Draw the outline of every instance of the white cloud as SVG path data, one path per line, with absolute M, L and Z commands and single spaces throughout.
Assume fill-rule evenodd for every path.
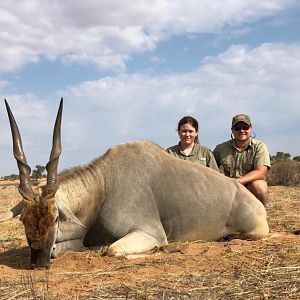
M 5 80 L 0 80 L 0 89 L 4 88 L 8 86 L 9 86 L 9 82 Z
M 254 48 L 240 44 L 234 45 L 218 55 L 204 59 L 196 71 L 184 74 L 157 75 L 131 74 L 120 74 L 114 77 L 108 77 L 93 81 L 87 81 L 75 86 L 67 87 L 56 93 L 60 96 L 51 97 L 52 102 L 39 100 L 33 94 L 19 95 L 7 95 L 23 137 L 24 147 L 28 162 L 33 167 L 37 164 L 45 164 L 49 157 L 52 129 L 60 97 L 62 94 L 65 100 L 62 131 L 63 145 L 60 168 L 81 164 L 87 162 L 96 156 L 104 153 L 107 148 L 116 144 L 132 140 L 151 140 L 165 147 L 177 143 L 178 139 L 176 131 L 177 121 L 184 115 L 191 114 L 198 119 L 200 126 L 200 142 L 211 148 L 230 137 L 230 123 L 233 115 L 242 112 L 250 114 L 254 124 L 254 129 L 259 139 L 263 139 L 268 145 L 272 154 L 278 151 L 288 152 L 293 155 L 299 155 L 300 143 L 299 135 L 300 95 L 300 44 L 277 44 L 267 43 Z M 10 135 L 7 122 L 0 122 L 1 137 L 0 142 L 0 153 L 3 162 L 1 172 L 3 176 L 16 165 L 11 153 Z M 3 108 L 0 112 L 0 120 L 7 120 Z
M 163 63 L 167 60 L 165 58 L 157 56 L 151 56 L 150 59 L 151 62 L 158 63 Z
M 66 63 L 93 64 L 102 69 L 109 69 L 124 70 L 126 62 L 132 54 L 153 50 L 159 42 L 175 34 L 211 32 L 216 32 L 229 27 L 235 30 L 241 25 L 252 20 L 277 13 L 292 5 L 296 1 L 288 0 L 264 0 L 258 1 L 246 0 L 242 1 L 234 0 L 215 1 L 203 0 L 185 1 L 181 0 L 171 1 L 161 0 L 151 1 L 131 0 L 130 2 L 118 0 L 107 0 L 103 1 L 89 0 L 83 1 L 75 0 L 61 1 L 57 0 L 47 1 L 28 0 L 20 1 L 2 1 L 0 5 L 0 25 L 2 29 L 0 36 L 0 53 L 2 60 L 0 67 L 0 72 L 12 72 L 21 68 L 26 64 L 38 62 L 42 56 L 51 59 L 58 59 Z
M 175 129 L 178 121 L 183 115 L 191 114 L 199 120 L 201 141 L 211 147 L 230 136 L 230 124 L 233 114 L 244 112 L 251 115 L 258 138 L 265 139 L 272 152 L 283 151 L 299 155 L 300 141 L 292 138 L 299 133 L 296 128 L 300 113 L 300 89 L 297 83 L 300 78 L 300 45 L 266 44 L 251 49 L 244 45 L 235 45 L 216 57 L 207 58 L 199 69 L 195 72 L 179 75 L 149 76 L 136 74 L 132 75 L 123 74 L 113 78 L 106 78 L 96 81 L 83 83 L 60 92 L 65 95 L 69 114 L 79 122 L 71 129 L 75 132 L 81 132 L 80 143 L 75 139 L 79 146 L 84 145 L 90 145 L 91 155 L 99 153 L 99 149 L 104 149 L 120 142 L 137 139 L 150 139 L 165 147 L 178 141 Z M 294 144 L 284 145 L 279 141 L 288 137 L 293 140 Z M 66 120 L 70 117 L 66 113 Z

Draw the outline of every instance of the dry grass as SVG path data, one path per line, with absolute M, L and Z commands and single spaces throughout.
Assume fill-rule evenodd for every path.
M 119 258 L 101 257 L 97 249 L 80 252 L 67 252 L 60 258 L 52 261 L 52 267 L 50 271 L 35 271 L 27 270 L 29 265 L 29 252 L 24 239 L 24 235 L 19 221 L 15 220 L 0 225 L 0 299 L 6 300 L 11 299 L 134 299 L 152 300 L 157 299 L 173 300 L 186 299 L 228 299 L 232 300 L 241 299 L 300 299 L 300 236 L 291 233 L 300 227 L 299 221 L 300 211 L 299 187 L 271 187 L 270 202 L 267 208 L 271 232 L 281 234 L 259 241 L 245 241 L 235 240 L 224 242 L 216 242 L 206 243 L 201 241 L 190 243 L 179 243 L 175 245 L 181 249 L 182 254 L 163 254 L 130 260 Z

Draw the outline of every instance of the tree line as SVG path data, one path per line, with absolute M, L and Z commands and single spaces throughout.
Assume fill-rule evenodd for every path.
M 281 152 L 277 152 L 276 155 L 272 156 L 270 156 L 272 162 L 279 161 L 287 161 L 291 159 L 291 157 L 290 153 Z M 292 159 L 292 160 L 300 162 L 300 155 L 298 156 L 294 156 Z
M 42 178 L 46 177 L 45 171 L 46 169 L 46 167 L 41 165 L 36 165 L 34 170 L 32 170 L 30 178 L 37 181 Z M 10 174 L 12 175 L 9 175 L 1 177 L 2 180 L 7 180 L 11 181 L 20 179 L 19 178 L 19 175 L 15 174 Z

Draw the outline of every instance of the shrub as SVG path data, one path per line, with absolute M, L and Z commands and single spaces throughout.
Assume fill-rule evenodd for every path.
M 295 160 L 286 160 L 282 161 L 273 162 L 271 170 L 268 173 L 267 177 L 267 181 L 269 185 L 274 185 L 295 186 L 300 186 L 300 162 L 299 162 Z

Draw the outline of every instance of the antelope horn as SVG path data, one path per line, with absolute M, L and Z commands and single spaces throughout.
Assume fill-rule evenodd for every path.
M 9 120 L 12 134 L 13 144 L 13 150 L 14 156 L 17 161 L 19 172 L 19 180 L 20 178 L 19 191 L 20 193 L 25 199 L 33 201 L 34 199 L 34 193 L 31 185 L 30 178 L 31 169 L 27 163 L 25 155 L 23 150 L 21 136 L 16 122 L 9 106 L 6 100 L 4 98 Z
M 62 116 L 63 102 L 63 98 L 61 98 L 61 99 L 57 115 L 53 132 L 52 148 L 50 156 L 49 161 L 46 166 L 47 174 L 47 185 L 45 191 L 46 195 L 54 195 L 58 188 L 57 175 L 57 169 L 58 165 L 59 157 L 61 153 L 61 122 Z

